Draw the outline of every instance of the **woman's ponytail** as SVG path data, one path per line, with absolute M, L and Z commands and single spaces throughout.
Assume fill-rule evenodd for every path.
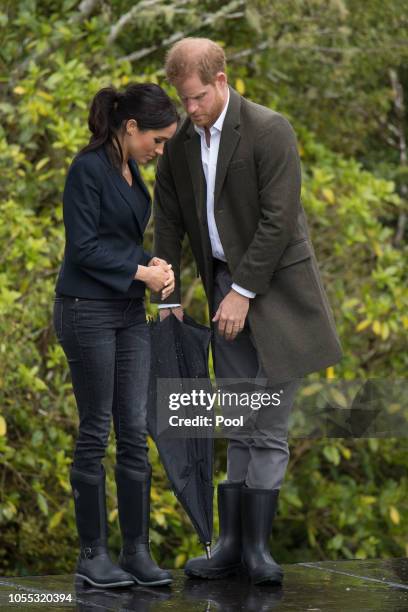
M 88 125 L 92 135 L 92 140 L 102 140 L 103 143 L 108 139 L 110 130 L 110 116 L 114 110 L 115 104 L 117 102 L 118 92 L 112 87 L 107 87 L 100 90 L 93 99 L 90 110 L 88 120 Z
M 113 133 L 113 116 L 120 94 L 114 87 L 107 87 L 98 91 L 92 101 L 88 118 L 88 125 L 89 129 L 92 134 L 88 145 L 81 150 L 78 154 L 82 154 L 88 151 L 94 150 L 107 143 L 112 141 Z

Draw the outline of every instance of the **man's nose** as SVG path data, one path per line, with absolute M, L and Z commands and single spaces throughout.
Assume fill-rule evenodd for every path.
M 187 113 L 191 115 L 192 114 L 196 111 L 198 106 L 196 101 L 192 100 L 188 100 L 185 105 L 186 111 Z

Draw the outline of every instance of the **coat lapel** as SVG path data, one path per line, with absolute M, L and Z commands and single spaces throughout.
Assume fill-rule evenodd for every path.
M 230 87 L 230 99 L 221 134 L 217 163 L 214 199 L 215 208 L 219 198 L 231 158 L 240 140 L 240 133 L 239 131 L 240 119 L 241 97 L 235 90 Z M 198 214 L 200 220 L 204 218 L 206 214 L 206 185 L 204 173 L 202 168 L 200 135 L 196 133 L 193 123 L 191 121 L 186 131 L 185 149 L 187 161 L 192 181 L 195 201 L 196 203 Z
M 192 123 L 191 122 L 187 132 L 187 138 L 184 144 L 190 174 L 192 180 L 193 190 L 198 216 L 200 221 L 205 218 L 206 212 L 206 184 L 205 177 L 202 166 L 201 153 L 201 143 L 199 134 L 195 131 Z
M 216 209 L 231 158 L 240 140 L 240 133 L 238 129 L 240 122 L 240 113 L 241 99 L 239 94 L 230 87 L 230 96 L 229 105 L 225 117 L 222 129 L 217 162 L 214 196 L 214 207 Z

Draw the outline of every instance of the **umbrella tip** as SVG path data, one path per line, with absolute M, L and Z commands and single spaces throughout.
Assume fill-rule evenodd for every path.
M 206 555 L 208 560 L 211 559 L 211 542 L 206 542 L 205 545 Z

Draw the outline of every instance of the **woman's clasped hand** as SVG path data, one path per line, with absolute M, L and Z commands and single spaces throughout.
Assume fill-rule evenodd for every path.
M 161 297 L 163 301 L 174 291 L 175 285 L 175 278 L 171 263 L 170 265 L 164 260 L 154 256 L 148 263 L 147 267 L 141 266 L 138 267 L 138 272 L 140 268 L 146 268 L 142 273 L 143 278 L 138 277 L 136 272 L 135 278 L 139 278 L 144 281 L 148 288 L 153 291 L 157 292 L 161 291 Z

